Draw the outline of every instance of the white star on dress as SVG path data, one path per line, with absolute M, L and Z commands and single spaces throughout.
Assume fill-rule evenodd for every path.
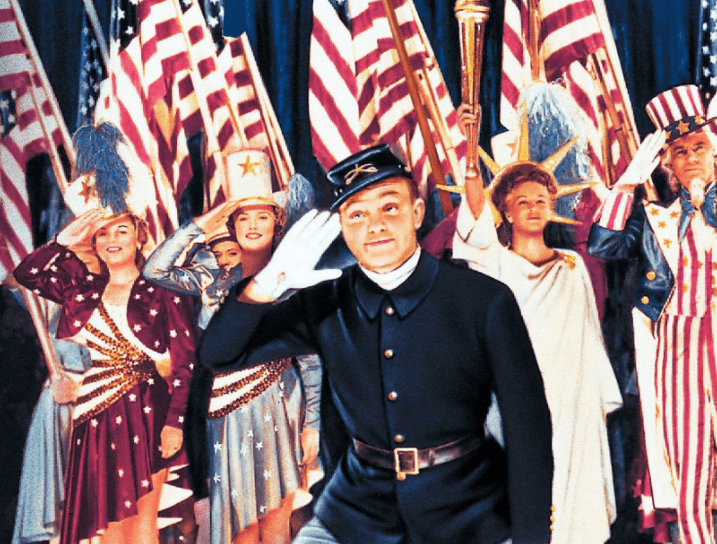
M 91 296 L 92 299 L 95 299 L 99 298 L 99 293 L 93 293 Z
M 263 443 L 264 442 L 260 441 L 256 443 L 255 448 L 258 450 L 262 450 L 263 448 Z
M 222 449 L 222 444 L 218 442 L 215 442 L 214 445 L 214 449 L 215 453 L 220 452 Z
M 155 382 L 153 378 L 149 378 L 147 381 L 148 385 L 154 385 Z
M 32 269 L 31 267 L 30 273 L 34 275 L 38 274 L 39 271 L 38 268 L 33 267 Z
M 149 487 L 149 480 L 145 480 L 147 479 L 143 480 L 142 481 L 141 483 L 142 487 L 147 488 Z
M 173 382 L 173 386 L 176 387 L 180 387 L 181 385 L 181 380 L 179 379 L 175 379 Z
M 79 327 L 81 324 L 82 323 L 78 320 L 75 320 L 73 324 L 75 327 Z
M 151 309 L 149 313 L 150 313 L 150 315 L 154 317 L 155 316 L 159 313 L 158 312 L 156 309 Z
M 213 479 L 215 483 L 219 483 L 221 480 L 220 476 L 219 474 L 215 474 L 213 478 Z
M 264 421 L 268 423 L 268 422 L 272 421 L 272 417 L 271 414 L 266 413 L 264 417 Z
M 116 419 L 116 424 L 118 424 L 118 425 L 122 423 L 122 418 L 121 416 L 117 416 Z
M 271 477 L 271 471 L 267 470 L 264 470 L 263 475 L 264 479 L 267 480 Z
M 249 429 L 247 432 L 247 436 L 251 438 L 253 438 L 254 435 L 253 430 L 254 429 Z
M 175 304 L 179 304 L 180 300 L 181 299 L 177 296 L 176 295 L 173 299 L 173 301 Z
M 136 434 L 133 438 L 134 445 L 135 444 L 139 444 L 140 440 L 139 436 L 137 435 Z
M 88 274 L 86 277 L 86 280 L 89 281 L 93 281 L 94 277 L 92 274 Z
M 96 428 L 97 427 L 99 423 L 97 419 L 93 418 L 91 421 L 92 426 Z
M 177 337 L 177 333 L 176 330 L 170 330 L 170 335 L 172 338 L 176 338 Z
M 240 449 L 240 454 L 245 457 L 248 452 L 248 447 L 246 442 L 243 442 Z
M 133 393 L 129 395 L 129 400 L 132 402 L 136 401 L 137 396 L 135 396 L 137 395 Z
M 123 477 L 124 473 L 124 470 L 123 469 L 119 469 L 118 471 L 118 475 L 120 478 Z
M 144 413 L 147 414 L 151 413 L 152 408 L 149 406 L 145 406 L 143 409 Z
M 124 504 L 125 504 L 126 508 L 130 508 L 132 504 L 129 500 L 126 500 Z
M 265 505 L 263 505 L 260 507 L 260 511 L 262 514 L 266 512 L 267 508 Z
M 141 325 L 137 324 L 135 324 L 133 328 L 135 332 L 140 332 L 142 329 Z

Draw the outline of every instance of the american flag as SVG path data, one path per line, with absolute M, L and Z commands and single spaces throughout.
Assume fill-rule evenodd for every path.
M 203 9 L 206 21 L 209 28 L 218 53 L 222 51 L 225 44 L 225 38 L 223 34 L 224 20 L 224 0 L 203 0 Z
M 185 42 L 185 53 L 190 69 L 178 75 L 179 101 L 177 106 L 187 136 L 203 129 L 205 137 L 205 207 L 210 208 L 224 201 L 225 195 L 224 185 L 225 181 L 223 154 L 242 146 L 246 139 L 236 106 L 230 99 L 230 91 L 233 84 L 231 52 L 225 47 L 219 54 L 211 32 L 196 0 L 181 0 L 181 13 L 178 22 L 187 38 Z
M 709 101 L 714 97 L 717 90 L 717 0 L 701 0 L 701 9 L 698 52 L 697 73 L 696 79 L 705 100 Z
M 344 158 L 360 150 L 359 139 L 360 131 L 357 83 L 352 38 L 348 19 L 347 4 L 330 0 L 313 0 L 313 24 L 310 47 L 309 108 L 313 151 L 320 164 L 327 170 Z
M 85 11 L 83 19 L 80 66 L 77 125 L 92 123 L 94 112 L 100 93 L 100 84 L 107 74 L 99 43 L 103 37 L 96 36 L 88 15 Z
M 603 0 L 537 0 L 537 15 L 539 22 L 538 45 L 546 77 L 550 81 L 561 79 L 579 107 L 589 144 L 589 151 L 597 176 L 608 186 L 613 184 L 626 167 L 634 148 L 634 121 L 626 92 L 621 92 L 622 73 L 617 56 L 611 53 L 614 46 L 611 35 L 605 35 L 602 29 L 607 18 Z M 502 124 L 511 131 L 517 131 L 519 124 L 517 109 L 520 91 L 532 82 L 531 61 L 528 50 L 529 0 L 506 0 L 505 9 L 500 118 Z M 605 97 L 611 97 L 615 115 L 611 115 Z M 621 146 L 618 131 L 624 131 L 626 135 Z
M 150 233 L 154 241 L 158 243 L 176 228 L 178 223 L 177 216 L 176 197 L 171 181 L 171 174 L 159 159 L 159 131 L 153 106 L 168 93 L 168 87 L 162 65 L 162 60 L 157 53 L 156 13 L 152 9 L 161 0 L 119 0 L 114 11 L 108 71 L 108 84 L 102 93 L 95 114 L 95 120 L 112 122 L 119 128 L 137 158 L 152 175 L 152 182 L 142 189 L 148 195 L 146 212 Z
M 381 0 L 348 0 L 348 14 L 343 14 L 326 0 L 314 0 L 314 27 L 311 46 L 310 107 L 314 152 L 325 169 L 354 152 L 380 142 L 400 145 L 424 195 L 437 183 L 432 177 L 423 140 L 417 125 L 417 119 Z M 437 105 L 437 115 L 430 116 L 434 123 L 444 123 L 443 133 L 448 135 L 446 146 L 448 155 L 438 146 L 439 157 L 446 172 L 450 171 L 450 164 L 457 165 L 465 156 L 466 144 L 457 124 L 457 116 L 438 66 L 414 6 L 411 0 L 394 0 L 393 5 L 409 58 L 425 98 L 432 95 L 432 100 L 423 100 Z M 433 124 L 434 141 L 438 140 L 438 129 Z
M 13 9 L 8 0 L 0 0 L 0 189 L 0 230 L 6 249 L 0 252 L 0 265 L 8 272 L 33 249 L 31 217 L 26 182 L 26 164 L 30 158 L 62 143 L 61 122 L 53 116 L 48 96 L 42 86 L 36 70 L 30 61 L 30 54 L 18 25 Z

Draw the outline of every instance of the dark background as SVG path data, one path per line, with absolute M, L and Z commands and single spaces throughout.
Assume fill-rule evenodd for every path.
M 311 0 L 225 0 L 225 34 L 235 36 L 247 30 L 262 75 L 278 117 L 296 170 L 313 180 L 321 196 L 323 172 L 312 154 L 307 100 L 309 46 L 312 18 Z M 700 14 L 701 0 L 605 0 L 640 133 L 645 135 L 653 129 L 643 109 L 647 101 L 658 93 L 673 86 L 698 81 Z M 4 286 L 0 294 L 0 467 L 0 544 L 11 540 L 24 436 L 46 372 L 30 320 Z M 76 128 L 83 5 L 82 0 L 19 0 L 70 132 Z M 635 397 L 625 394 L 626 407 L 611 418 L 611 433 L 619 513 L 612 542 L 642 542 L 635 529 L 636 506 L 631 498 L 629 470 L 635 451 L 637 424 Z M 604 321 L 605 337 L 621 388 L 627 393 L 632 366 L 630 326 L 627 313 L 631 268 L 627 262 L 608 268 L 606 276 L 610 290 Z M 460 57 L 452 0 L 414 0 L 455 104 L 460 100 Z M 488 138 L 497 131 L 503 20 L 503 0 L 491 1 L 491 15 L 487 25 L 481 96 L 483 111 L 482 139 L 485 147 Z M 36 244 L 41 244 L 56 229 L 58 212 L 48 188 L 30 186 Z M 110 17 L 110 0 L 95 0 L 95 5 L 107 35 Z

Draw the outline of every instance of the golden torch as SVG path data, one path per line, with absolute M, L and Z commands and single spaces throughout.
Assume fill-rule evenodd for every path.
M 475 115 L 465 121 L 465 132 L 467 141 L 466 182 L 471 178 L 480 177 L 478 158 L 478 141 L 481 116 L 479 101 L 481 72 L 485 26 L 489 16 L 489 0 L 457 0 L 454 9 L 459 26 L 461 57 L 462 89 L 462 107 Z

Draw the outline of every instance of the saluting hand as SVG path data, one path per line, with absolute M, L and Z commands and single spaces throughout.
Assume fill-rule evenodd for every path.
M 68 247 L 85 243 L 96 232 L 103 221 L 103 212 L 99 209 L 92 209 L 83 213 L 72 221 L 58 234 L 56 239 L 59 244 Z
M 289 230 L 264 269 L 255 276 L 253 283 L 274 300 L 280 298 L 287 290 L 305 288 L 327 280 L 338 278 L 343 272 L 339 269 L 331 269 L 315 270 L 316 265 L 325 251 L 341 231 L 339 216 L 326 211 L 320 213 L 313 209 L 306 214 Z
M 618 181 L 617 181 L 612 189 L 627 193 L 632 194 L 637 186 L 643 183 L 651 174 L 659 163 L 659 153 L 665 142 L 666 135 L 664 130 L 660 130 L 648 135 L 644 140 L 627 168 Z
M 208 235 L 217 231 L 225 225 L 229 216 L 237 209 L 240 203 L 237 200 L 226 202 L 210 210 L 204 214 L 194 219 L 194 223 L 206 234 Z

